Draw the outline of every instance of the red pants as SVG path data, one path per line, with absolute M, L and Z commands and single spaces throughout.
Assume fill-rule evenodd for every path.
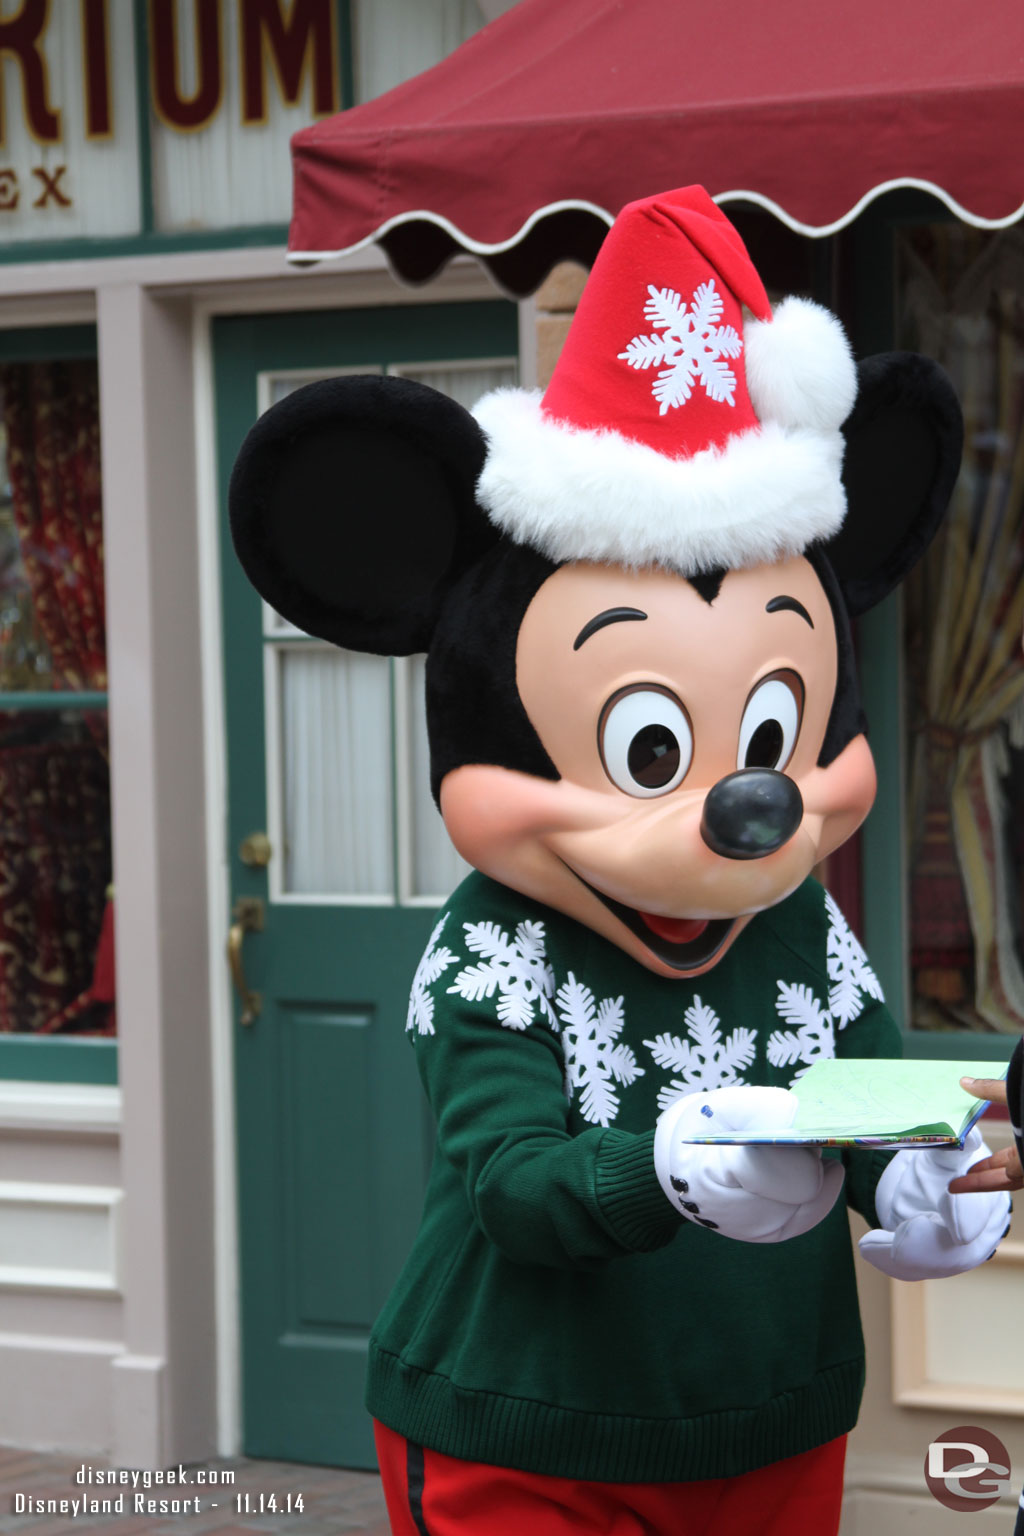
M 736 1477 L 669 1483 L 602 1483 L 539 1475 L 454 1459 L 414 1444 L 376 1422 L 376 1444 L 393 1536 L 565 1536 L 570 1533 L 610 1536 L 800 1536 L 836 1536 L 840 1517 L 846 1436 L 816 1449 Z

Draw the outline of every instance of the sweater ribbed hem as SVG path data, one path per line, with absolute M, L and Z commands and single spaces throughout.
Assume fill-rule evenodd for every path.
M 821 1370 L 809 1383 L 782 1393 L 757 1407 L 722 1410 L 671 1420 L 582 1412 L 455 1385 L 450 1379 L 412 1367 L 371 1341 L 367 1403 L 371 1415 L 409 1440 L 449 1456 L 546 1475 L 615 1482 L 683 1481 L 738 1475 L 813 1448 L 848 1432 L 856 1422 L 864 1381 L 863 1357 Z

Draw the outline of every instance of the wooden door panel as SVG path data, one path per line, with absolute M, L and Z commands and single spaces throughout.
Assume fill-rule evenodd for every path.
M 499 300 L 486 304 L 402 306 L 381 310 L 217 318 L 213 326 L 221 532 L 231 898 L 263 901 L 265 926 L 245 938 L 244 963 L 248 985 L 262 993 L 263 1007 L 254 1024 L 234 1030 L 239 1203 L 244 1449 L 248 1454 L 355 1467 L 374 1466 L 371 1427 L 363 1406 L 366 1345 L 373 1320 L 397 1275 L 418 1224 L 431 1150 L 429 1118 L 405 1029 L 409 985 L 435 919 L 431 906 L 401 903 L 399 871 L 413 863 L 395 821 L 388 851 L 395 899 L 287 897 L 279 846 L 269 869 L 244 864 L 238 855 L 243 839 L 268 825 L 268 778 L 280 773 L 283 741 L 266 739 L 281 731 L 280 674 L 263 653 L 280 645 L 298 650 L 316 643 L 266 624 L 262 603 L 241 574 L 227 534 L 227 486 L 235 454 L 257 414 L 261 374 L 265 401 L 294 384 L 303 371 L 423 371 L 444 389 L 454 376 L 444 359 L 491 361 L 515 355 L 517 330 L 516 306 Z M 372 752 L 350 758 L 383 779 L 393 813 L 400 776 L 411 771 L 398 757 L 401 732 L 390 728 L 403 709 L 394 693 L 389 716 L 373 710 Z M 334 852 L 331 877 L 342 891 L 364 880 L 355 866 L 359 843 L 350 841 L 352 859 Z M 390 783 L 381 766 L 381 731 L 389 731 Z M 381 886 L 380 857 L 372 878 Z
M 372 1142 L 372 1111 L 369 1091 L 373 1073 L 372 1030 L 381 1027 L 372 1010 L 282 1010 L 281 1049 L 283 1112 L 283 1180 L 292 1236 L 288 1249 L 292 1279 L 289 1310 L 291 1331 L 333 1329 L 368 1330 L 379 1304 L 383 1269 L 374 1240 L 373 1178 L 367 1177 L 367 1154 Z M 352 1232 L 366 1235 L 359 1243 L 350 1242 Z

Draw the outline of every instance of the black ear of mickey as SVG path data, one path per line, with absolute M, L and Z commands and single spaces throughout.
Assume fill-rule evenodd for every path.
M 415 381 L 372 375 L 343 377 L 312 383 L 290 394 L 263 415 L 245 438 L 231 477 L 229 504 L 232 534 L 238 556 L 252 584 L 281 615 L 305 631 L 350 649 L 397 655 L 427 649 L 440 606 L 450 586 L 499 537 L 475 503 L 475 484 L 485 456 L 485 438 L 470 413 L 447 397 Z
M 947 508 L 959 470 L 963 439 L 962 413 L 953 387 L 942 369 L 928 359 L 912 353 L 888 353 L 869 358 L 858 365 L 859 385 L 855 406 L 843 428 L 846 443 L 843 476 L 849 506 L 841 531 L 825 546 L 851 615 L 856 616 L 881 601 L 910 571 L 929 545 Z

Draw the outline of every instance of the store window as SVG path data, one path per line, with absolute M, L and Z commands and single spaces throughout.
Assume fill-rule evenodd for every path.
M 115 1029 L 106 663 L 97 372 L 93 357 L 0 362 L 0 1035 L 114 1035 Z
M 1024 235 L 1019 228 L 989 234 L 952 222 L 906 230 L 896 238 L 901 345 L 934 357 L 947 369 L 963 405 L 966 429 L 963 468 L 943 530 L 909 582 L 904 597 L 912 1029 L 933 1031 L 1018 1032 L 1024 1029 L 1024 659 L 1021 648 L 1024 613 Z

